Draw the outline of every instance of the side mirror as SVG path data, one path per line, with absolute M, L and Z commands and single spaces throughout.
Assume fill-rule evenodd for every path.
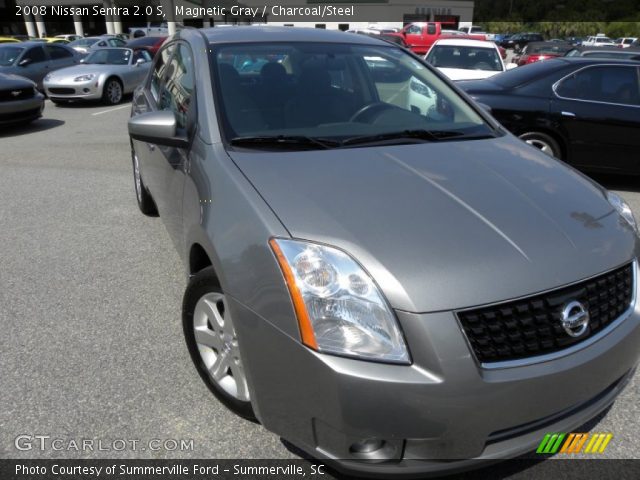
M 513 63 L 509 63 L 505 65 L 506 70 L 511 70 L 518 67 L 518 65 L 517 64 L 512 62 Z
M 135 63 L 136 66 L 140 66 L 142 64 L 146 63 L 146 60 L 142 58 L 138 58 Z
M 26 59 L 22 59 L 18 64 L 18 66 L 23 67 L 25 67 L 31 63 L 31 59 L 29 58 L 24 58 Z
M 86 60 L 85 58 L 81 58 L 79 61 L 79 63 L 83 64 L 87 61 Z
M 181 148 L 187 148 L 189 145 L 189 139 L 176 136 L 176 132 L 177 124 L 175 114 L 170 111 L 163 110 L 150 112 L 131 117 L 128 122 L 128 130 L 131 138 L 153 144 Z

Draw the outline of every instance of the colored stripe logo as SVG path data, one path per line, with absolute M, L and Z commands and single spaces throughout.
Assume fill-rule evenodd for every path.
M 549 433 L 544 436 L 535 453 L 542 454 L 575 454 L 579 453 L 602 454 L 605 450 L 613 436 L 611 433 L 597 433 L 593 434 L 585 433 Z

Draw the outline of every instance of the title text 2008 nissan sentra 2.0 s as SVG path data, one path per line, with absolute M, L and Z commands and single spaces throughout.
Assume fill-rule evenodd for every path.
M 386 476 L 471 467 L 474 459 L 505 459 L 534 449 L 546 432 L 574 430 L 610 405 L 633 373 L 640 351 L 640 312 L 636 306 L 638 231 L 631 211 L 622 199 L 508 133 L 429 65 L 396 46 L 363 36 L 311 29 L 239 28 L 181 31 L 164 44 L 145 83 L 136 91 L 129 125 L 137 200 L 144 214 L 160 214 L 190 274 L 182 311 L 186 341 L 199 374 L 222 402 L 245 417 L 257 417 L 263 425 L 319 459 L 334 459 L 341 470 Z M 412 91 L 424 95 L 421 108 L 414 108 Z

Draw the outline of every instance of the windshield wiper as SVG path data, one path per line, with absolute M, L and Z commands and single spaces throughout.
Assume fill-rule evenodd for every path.
M 417 129 L 409 130 L 363 136 L 358 136 L 346 139 L 341 142 L 341 146 L 346 146 L 369 143 L 383 142 L 388 140 L 403 139 L 415 139 L 435 142 L 452 138 L 471 137 L 462 132 L 456 131 L 435 130 Z M 483 138 L 478 136 L 472 138 Z
M 278 135 L 276 136 L 255 136 L 235 137 L 230 140 L 230 144 L 245 146 L 252 145 L 256 146 L 295 147 L 319 147 L 323 149 L 329 149 L 337 147 L 341 145 L 340 143 L 329 139 L 322 139 L 305 136 L 294 136 Z

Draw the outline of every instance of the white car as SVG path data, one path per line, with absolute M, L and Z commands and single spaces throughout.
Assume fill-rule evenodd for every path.
M 69 42 L 72 42 L 79 39 L 83 38 L 82 36 L 75 34 L 60 34 L 55 36 L 55 38 L 58 38 L 66 40 Z
M 594 46 L 598 47 L 605 46 L 617 46 L 617 44 L 610 38 L 601 34 L 595 36 L 591 36 L 587 38 L 587 40 L 582 43 L 582 46 Z
M 628 48 L 632 46 L 632 44 L 638 40 L 638 38 L 634 37 L 620 37 L 622 38 L 617 38 L 614 42 L 616 45 L 622 48 Z
M 504 64 L 500 52 L 496 44 L 492 42 L 479 40 L 450 38 L 437 40 L 426 55 L 425 60 L 443 73 L 452 80 L 474 80 L 485 79 L 509 69 L 516 67 L 516 64 Z
M 167 36 L 169 31 L 167 22 L 147 22 L 146 26 L 142 26 L 134 27 L 129 28 L 129 33 L 131 38 L 137 38 L 145 36 Z

